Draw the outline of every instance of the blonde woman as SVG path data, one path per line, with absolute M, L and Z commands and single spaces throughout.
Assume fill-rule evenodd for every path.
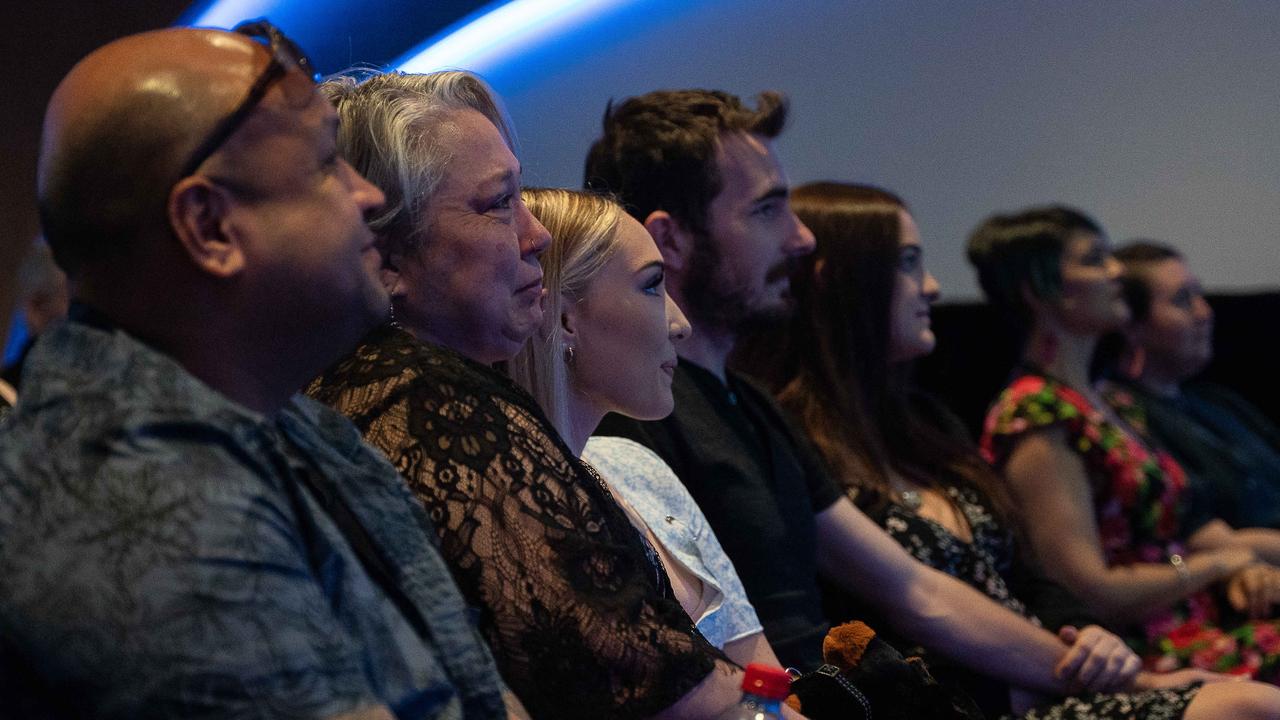
M 677 359 L 675 344 L 691 333 L 687 319 L 665 292 L 663 259 L 648 232 L 612 201 L 598 195 L 566 190 L 528 189 L 523 199 L 552 236 L 551 245 L 541 256 L 546 293 L 542 326 L 511 364 L 512 377 L 532 393 L 572 450 L 593 466 L 658 554 L 670 577 L 678 599 L 707 639 L 737 662 L 778 663 L 734 569 L 695 503 L 669 467 L 647 448 L 624 438 L 590 437 L 601 419 L 610 411 L 639 419 L 661 419 L 673 410 L 671 383 Z

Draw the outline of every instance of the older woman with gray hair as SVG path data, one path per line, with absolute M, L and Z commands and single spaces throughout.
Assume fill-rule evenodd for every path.
M 392 297 L 394 319 L 314 383 L 310 393 L 352 418 L 369 441 L 387 454 L 428 509 L 444 555 L 469 602 L 479 610 L 478 622 L 507 682 L 534 717 L 582 718 L 711 717 L 735 700 L 738 674 L 695 630 L 676 598 L 660 561 L 604 487 L 574 456 L 532 398 L 490 365 L 511 359 L 542 321 L 542 274 L 537 258 L 550 238 L 521 200 L 520 166 L 514 155 L 510 125 L 498 99 L 479 78 L 463 71 L 422 75 L 380 74 L 332 79 L 322 86 L 339 111 L 341 153 L 388 196 L 385 208 L 370 219 L 382 251 L 382 277 Z

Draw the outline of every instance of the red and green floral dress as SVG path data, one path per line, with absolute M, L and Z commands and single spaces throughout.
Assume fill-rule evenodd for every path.
M 1056 380 L 1033 372 L 1018 377 L 1000 395 L 986 418 L 981 447 L 983 454 L 1000 472 L 1020 439 L 1034 430 L 1060 426 L 1065 430 L 1070 447 L 1082 457 L 1092 486 L 1094 510 L 1104 554 L 1109 564 L 1166 563 L 1173 554 L 1185 554 L 1184 542 L 1190 530 L 1183 527 L 1189 491 L 1183 469 L 1167 454 L 1149 447 L 1137 433 L 1145 426 L 1139 410 L 1125 393 L 1109 393 L 1108 400 L 1130 428 L 1113 423 L 1077 391 Z M 1247 675 L 1275 684 L 1280 680 L 1280 622 L 1252 622 L 1238 617 L 1220 596 L 1207 589 L 1191 595 L 1171 607 L 1159 609 L 1135 627 L 1122 629 L 1126 639 L 1143 658 L 1150 670 L 1168 670 L 1190 666 L 1222 672 Z

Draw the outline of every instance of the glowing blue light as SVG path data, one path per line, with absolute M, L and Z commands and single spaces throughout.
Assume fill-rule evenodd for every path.
M 635 0 L 512 0 L 493 9 L 482 11 L 463 20 L 444 32 L 430 39 L 393 64 L 401 70 L 418 73 L 460 67 L 483 72 L 531 46 L 557 36 L 584 24 L 611 9 L 628 4 Z
M 295 13 L 299 4 L 290 0 L 209 0 L 199 11 L 194 8 L 186 13 L 179 23 L 184 25 L 230 29 L 243 20 L 261 17 L 276 17 L 292 5 Z

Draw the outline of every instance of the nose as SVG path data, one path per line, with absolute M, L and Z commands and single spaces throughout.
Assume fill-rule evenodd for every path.
M 1214 317 L 1214 313 L 1212 307 L 1207 301 L 1203 295 L 1198 294 L 1194 297 L 1193 304 L 1193 312 L 1196 319 L 1202 321 L 1211 321 Z
M 531 212 L 522 199 L 519 203 L 519 210 L 517 230 L 520 246 L 521 256 L 539 255 L 549 246 L 551 239 L 549 232 Z
M 1106 260 L 1106 269 L 1110 278 L 1114 280 L 1117 280 L 1122 277 L 1124 268 L 1121 262 L 1112 255 L 1108 254 Z
M 674 342 L 682 341 L 688 338 L 692 333 L 691 325 L 680 308 L 669 295 L 666 295 L 666 310 L 669 334 L 670 339 Z
M 357 204 L 366 216 L 382 207 L 385 203 L 385 195 L 379 188 L 367 180 L 344 159 L 340 161 L 349 175 L 349 184 L 351 188 L 351 193 Z
M 939 299 L 941 290 L 940 285 L 934 276 L 927 270 L 925 269 L 922 290 L 923 294 L 927 301 L 931 304 L 935 303 Z
M 792 211 L 791 216 L 793 224 L 784 249 L 787 255 L 793 257 L 803 256 L 813 252 L 816 247 L 816 239 L 811 230 Z

